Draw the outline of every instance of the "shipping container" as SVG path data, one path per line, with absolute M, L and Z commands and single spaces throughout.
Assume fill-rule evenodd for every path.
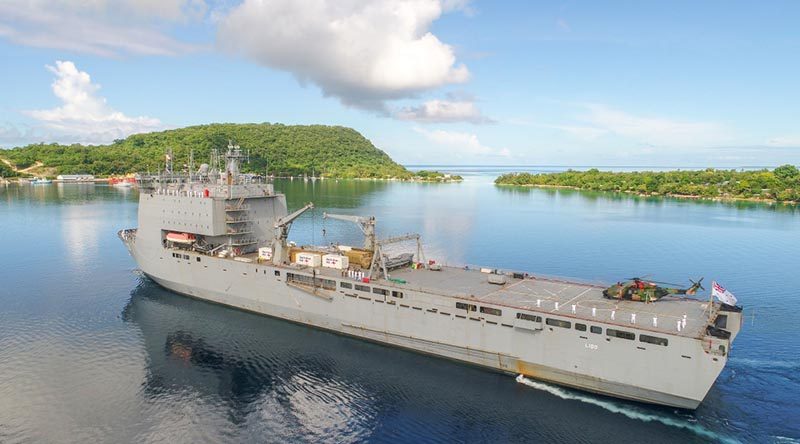
M 314 253 L 303 252 L 297 254 L 297 258 L 296 263 L 302 265 L 313 267 L 319 267 L 321 264 L 321 255 Z
M 268 261 L 272 259 L 273 253 L 272 248 L 270 247 L 260 247 L 258 250 L 258 258 L 259 260 Z
M 349 268 L 349 259 L 347 256 L 336 254 L 327 254 L 322 256 L 322 266 L 329 268 L 340 269 L 340 270 Z

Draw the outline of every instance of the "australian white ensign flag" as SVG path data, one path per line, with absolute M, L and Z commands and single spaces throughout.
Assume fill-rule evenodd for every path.
M 715 280 L 712 284 L 712 295 L 722 302 L 729 305 L 733 306 L 737 304 L 737 299 L 734 295 L 719 284 Z

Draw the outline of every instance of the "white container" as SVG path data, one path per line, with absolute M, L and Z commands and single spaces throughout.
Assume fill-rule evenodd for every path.
M 488 275 L 488 281 L 490 284 L 501 285 L 505 285 L 507 281 L 506 276 L 505 274 L 495 274 L 493 273 Z
M 258 259 L 268 261 L 272 259 L 273 253 L 272 248 L 270 247 L 260 247 L 258 250 Z
M 329 268 L 340 269 L 340 270 L 349 268 L 349 259 L 347 256 L 336 254 L 327 254 L 322 256 L 322 266 Z
M 495 271 L 494 269 L 488 268 L 481 268 L 480 271 L 482 273 L 494 273 Z
M 296 264 L 313 267 L 320 267 L 321 263 L 321 255 L 314 253 L 303 252 L 297 254 L 296 259 Z
M 342 245 L 338 245 L 337 248 L 339 251 L 343 251 L 347 252 L 348 251 L 352 251 L 352 247 L 350 246 Z

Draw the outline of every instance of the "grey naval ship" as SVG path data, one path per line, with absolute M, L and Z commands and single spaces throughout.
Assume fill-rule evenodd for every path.
M 173 173 L 169 154 L 163 173 L 141 177 L 137 228 L 121 230 L 118 234 L 143 273 L 155 282 L 179 294 L 389 345 L 586 391 L 636 401 L 688 409 L 698 408 L 726 364 L 732 343 L 742 325 L 742 307 L 714 300 L 685 297 L 694 291 L 636 290 L 644 285 L 638 278 L 632 285 L 617 284 L 611 288 L 570 280 L 488 268 L 443 265 L 425 258 L 418 234 L 377 239 L 373 217 L 325 214 L 324 217 L 352 222 L 361 228 L 365 239 L 364 246 L 297 246 L 287 238 L 293 221 L 314 205 L 309 204 L 289 214 L 285 198 L 265 179 L 239 171 L 246 156 L 238 146 L 229 146 L 224 156 L 213 152 L 211 162 L 181 173 Z M 397 254 L 392 245 L 406 245 L 410 251 Z

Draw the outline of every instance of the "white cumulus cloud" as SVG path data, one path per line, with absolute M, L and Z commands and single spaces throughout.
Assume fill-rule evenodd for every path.
M 449 84 L 466 82 L 470 76 L 467 67 L 457 62 L 453 48 L 439 40 L 430 30 L 431 24 L 444 13 L 465 6 L 465 2 L 432 0 L 245 0 L 242 4 L 232 9 L 229 15 L 222 19 L 218 29 L 218 40 L 222 48 L 248 57 L 265 66 L 290 72 L 301 82 L 310 82 L 319 86 L 325 95 L 337 97 L 346 105 L 386 112 L 385 101 L 413 96 L 421 92 Z
M 436 99 L 427 101 L 418 106 L 412 107 L 404 107 L 395 112 L 395 117 L 402 120 L 416 121 L 422 123 L 443 123 L 466 122 L 477 124 L 493 123 L 493 120 L 483 115 L 473 100 L 465 98 L 460 98 L 452 97 L 446 100 Z
M 105 98 L 98 95 L 100 85 L 93 83 L 89 74 L 79 70 L 72 61 L 57 61 L 55 65 L 46 67 L 57 77 L 51 86 L 55 96 L 62 102 L 61 106 L 50 109 L 25 111 L 25 114 L 38 121 L 41 126 L 49 130 L 56 139 L 95 143 L 104 143 L 136 133 L 151 131 L 164 128 L 158 119 L 143 116 L 137 117 L 130 117 L 110 107 Z
M 498 149 L 485 145 L 481 142 L 476 134 L 456 131 L 434 130 L 428 130 L 420 128 L 413 129 L 424 136 L 430 141 L 442 146 L 450 151 L 457 157 L 510 157 L 511 153 L 507 148 Z
M 170 36 L 165 30 L 166 25 L 186 23 L 204 16 L 208 8 L 204 0 L 83 0 L 1 0 L 0 5 L 0 36 L 22 45 L 88 53 L 103 56 L 116 56 L 128 54 L 151 55 L 172 55 L 201 50 L 201 46 L 180 41 Z

